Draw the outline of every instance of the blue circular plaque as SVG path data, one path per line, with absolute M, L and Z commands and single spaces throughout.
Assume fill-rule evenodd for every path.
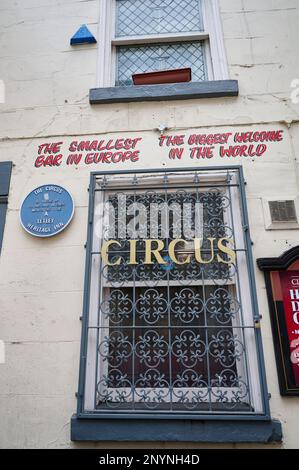
M 20 220 L 23 227 L 27 232 L 34 236 L 43 238 L 53 236 L 59 233 L 65 229 L 72 219 L 74 212 L 74 203 L 71 195 L 67 190 L 60 186 L 52 184 L 48 184 L 39 187 L 30 192 L 25 199 L 22 204 L 20 212 Z

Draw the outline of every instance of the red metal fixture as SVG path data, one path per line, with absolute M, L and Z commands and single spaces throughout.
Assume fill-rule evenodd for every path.
M 132 76 L 133 81 L 134 85 L 142 85 L 159 84 L 170 83 L 187 82 L 191 81 L 191 68 L 183 68 L 181 69 L 176 69 L 159 71 L 134 74 Z

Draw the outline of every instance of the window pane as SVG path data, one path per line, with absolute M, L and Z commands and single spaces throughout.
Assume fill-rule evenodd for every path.
M 117 0 L 116 30 L 116 37 L 129 36 L 140 36 L 152 34 L 171 33 L 199 31 L 203 30 L 202 23 L 201 6 L 199 0 Z
M 116 85 L 121 86 L 125 86 L 132 85 L 132 74 L 137 73 L 174 69 L 189 67 L 192 69 L 192 81 L 196 82 L 206 80 L 206 72 L 203 47 L 202 42 L 182 43 L 157 45 L 141 46 L 121 46 L 117 48 L 117 76 Z

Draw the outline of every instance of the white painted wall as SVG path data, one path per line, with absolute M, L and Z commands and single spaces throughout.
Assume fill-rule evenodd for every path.
M 251 159 L 235 158 L 233 163 L 244 165 L 254 257 L 275 256 L 298 244 L 299 230 L 265 231 L 262 209 L 262 197 L 298 197 L 299 105 L 291 102 L 291 81 L 299 76 L 297 61 L 299 50 L 298 32 L 299 10 L 298 0 L 220 0 L 225 40 L 231 78 L 239 80 L 240 96 L 236 98 L 150 103 L 138 103 L 90 106 L 88 100 L 88 90 L 96 85 L 97 45 L 70 47 L 68 41 L 81 24 L 86 23 L 94 34 L 98 35 L 99 0 L 76 1 L 72 0 L 0 0 L 0 79 L 5 82 L 6 98 L 0 105 L 0 160 L 14 162 L 3 247 L 0 259 L 0 339 L 6 343 L 6 363 L 0 365 L 0 447 L 27 448 L 112 447 L 120 444 L 75 444 L 70 442 L 69 433 L 70 418 L 76 407 L 75 393 L 77 389 L 84 271 L 89 171 L 99 169 L 98 165 L 71 167 L 64 164 L 57 168 L 33 168 L 38 146 L 42 142 L 64 141 L 65 149 L 71 140 L 87 139 L 92 137 L 143 137 L 141 158 L 133 168 L 232 163 L 219 158 L 204 162 L 184 158 L 178 163 L 168 160 L 166 152 L 158 147 L 158 134 L 154 129 L 165 123 L 173 134 L 213 132 L 230 129 L 284 129 L 285 138 L 283 142 L 271 145 L 264 157 Z M 51 182 L 63 185 L 72 193 L 76 206 L 75 218 L 66 231 L 49 240 L 35 239 L 21 229 L 18 218 L 21 201 L 34 187 Z M 282 420 L 284 435 L 283 448 L 299 448 L 299 398 L 282 398 L 279 393 L 270 322 L 263 275 L 256 269 L 259 306 L 263 315 L 262 330 L 272 417 Z M 174 447 L 173 442 L 155 446 Z M 125 443 L 126 448 L 137 446 Z M 156 445 L 143 444 L 148 448 Z

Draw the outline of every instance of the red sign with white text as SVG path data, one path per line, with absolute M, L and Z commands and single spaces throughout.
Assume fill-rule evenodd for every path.
M 284 310 L 290 348 L 291 353 L 291 357 L 290 357 L 294 374 L 294 378 L 296 386 L 299 386 L 299 271 L 285 271 L 280 273 L 280 278 L 283 298 Z

